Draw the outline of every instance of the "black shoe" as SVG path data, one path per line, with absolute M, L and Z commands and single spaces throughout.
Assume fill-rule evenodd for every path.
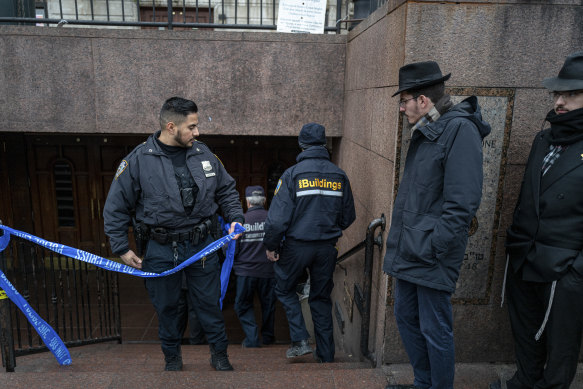
M 321 357 L 319 357 L 316 353 L 315 351 L 313 354 L 314 360 L 318 363 L 324 363 Z
M 385 389 L 415 389 L 417 388 L 413 385 L 394 385 L 388 384 Z
M 501 381 L 499 380 L 496 381 L 489 384 L 489 389 L 501 389 L 502 387 Z
M 263 338 L 262 343 L 264 345 L 270 345 L 275 343 L 275 339 L 273 338 Z
M 230 364 L 226 350 L 222 351 L 215 351 L 211 345 L 211 358 L 210 362 L 211 366 L 215 368 L 215 370 L 220 371 L 230 371 L 234 370 L 233 366 Z
M 322 357 L 318 356 L 316 352 L 314 352 L 314 360 L 318 363 L 332 363 L 335 361 L 331 360 L 324 360 Z
M 183 364 L 182 359 L 180 355 L 176 355 L 176 356 L 165 357 L 165 363 L 166 361 L 165 367 L 165 371 L 181 371 L 183 366 Z
M 313 349 L 310 347 L 308 339 L 305 339 L 298 342 L 292 342 L 292 344 L 290 348 L 286 351 L 286 357 L 288 358 L 292 358 L 300 356 L 311 353 L 313 353 Z

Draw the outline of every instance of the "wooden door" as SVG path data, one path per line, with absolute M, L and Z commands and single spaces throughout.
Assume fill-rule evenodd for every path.
M 249 137 L 237 136 L 231 137 L 205 136 L 201 138 L 221 160 L 227 171 L 237 181 L 237 191 L 246 212 L 244 193 L 246 187 L 252 185 L 261 185 L 266 190 L 267 200 L 266 208 L 268 207 L 279 179 L 285 169 L 296 163 L 295 159 L 300 150 L 295 137 Z
M 30 180 L 30 194 L 34 234 L 50 241 L 60 243 L 106 257 L 112 256 L 104 231 L 102 214 L 105 201 L 113 178 L 121 160 L 136 146 L 146 140 L 147 135 L 126 136 L 66 135 L 25 135 L 28 172 Z M 294 164 L 299 150 L 295 137 L 242 137 L 206 136 L 201 138 L 221 160 L 228 172 L 235 178 L 241 202 L 244 206 L 244 187 L 251 185 L 262 185 L 266 190 L 269 203 L 278 180 L 284 169 Z
M 145 136 L 135 137 L 127 137 L 80 135 L 40 135 L 27 137 L 28 161 L 34 224 L 36 233 L 45 239 L 81 249 L 102 256 L 111 255 L 103 230 L 103 205 L 113 177 L 120 161 L 133 147 L 145 139 Z

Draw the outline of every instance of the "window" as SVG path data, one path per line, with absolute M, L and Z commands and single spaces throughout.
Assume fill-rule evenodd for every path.
M 180 23 L 213 23 L 212 13 L 209 8 L 198 8 L 198 13 L 196 8 L 175 7 L 173 10 L 173 29 L 178 30 L 190 30 L 194 28 L 190 27 L 180 27 Z M 168 22 L 168 7 L 140 7 L 140 21 L 149 22 Z M 141 27 L 147 29 L 157 28 L 155 27 Z M 160 27 L 158 28 L 162 29 L 165 27 Z
M 44 1 L 36 1 L 35 4 L 35 18 L 39 19 L 43 19 L 48 18 L 47 7 L 47 3 Z M 36 23 L 36 26 L 47 26 L 47 24 L 43 23 Z
M 70 163 L 67 161 L 57 161 L 54 166 L 53 170 L 54 176 L 54 183 L 56 198 L 58 218 L 58 223 L 59 227 L 75 227 L 75 213 L 73 191 L 72 169 Z

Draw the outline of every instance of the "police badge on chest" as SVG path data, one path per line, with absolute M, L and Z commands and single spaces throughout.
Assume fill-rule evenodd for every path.
M 216 173 L 211 170 L 213 170 L 212 166 L 209 161 L 204 161 L 200 162 L 202 163 L 203 170 L 205 173 L 205 177 L 212 177 L 216 175 Z

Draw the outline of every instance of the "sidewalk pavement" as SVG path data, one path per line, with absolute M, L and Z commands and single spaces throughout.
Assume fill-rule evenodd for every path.
M 501 378 L 504 382 L 512 377 L 515 371 L 515 364 L 486 363 L 456 363 L 456 371 L 454 389 L 488 389 L 489 383 Z M 413 384 L 413 372 L 410 364 L 391 364 L 389 365 L 383 365 L 382 369 L 387 378 L 389 384 Z M 571 389 L 583 389 L 583 364 L 579 363 L 576 376 L 571 386 Z M 506 389 L 505 384 L 501 389 Z

